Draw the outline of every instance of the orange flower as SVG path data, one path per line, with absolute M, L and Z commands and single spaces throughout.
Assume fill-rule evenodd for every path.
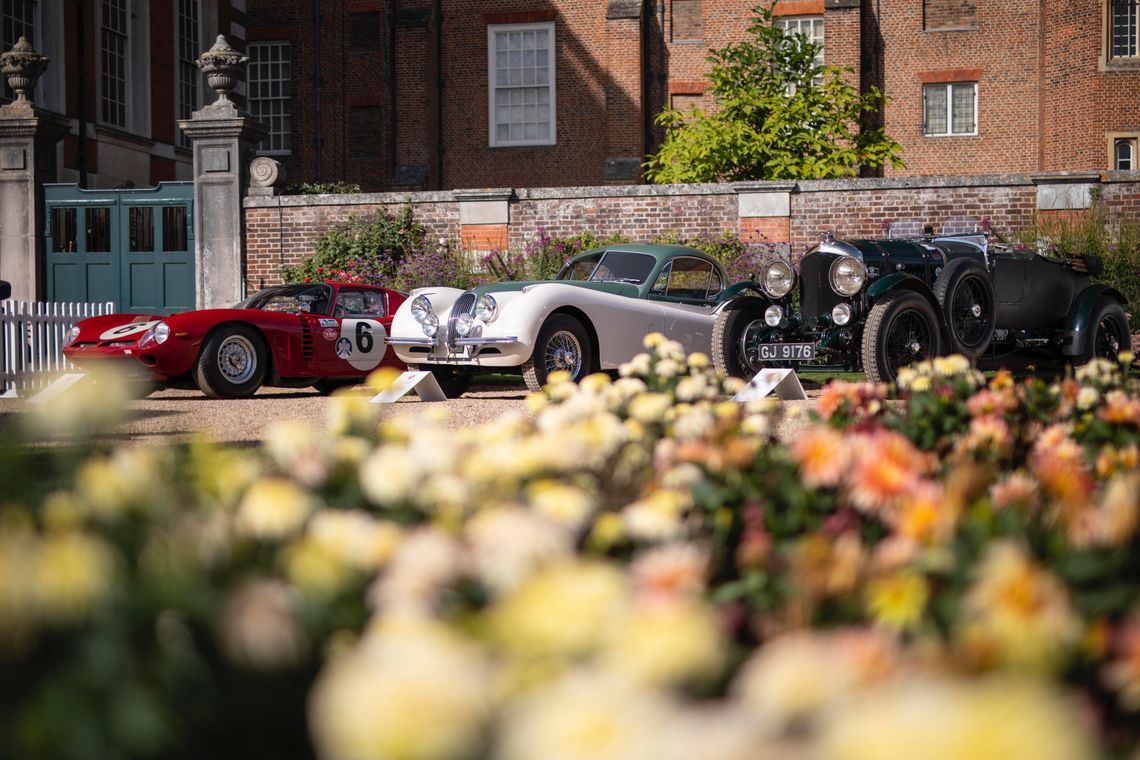
M 1131 397 L 1122 391 L 1115 390 L 1105 394 L 1104 405 L 1098 413 L 1103 420 L 1115 424 L 1128 424 L 1133 425 L 1140 424 L 1140 398 Z
M 817 425 L 800 435 L 792 447 L 792 454 L 800 468 L 804 484 L 812 488 L 836 486 L 849 465 L 850 450 L 840 433 L 824 425 Z
M 900 500 L 898 508 L 890 521 L 899 536 L 921 543 L 934 543 L 946 541 L 953 531 L 958 517 L 956 505 L 946 500 L 944 490 L 938 482 L 923 481 L 915 484 Z
M 865 511 L 880 511 L 890 507 L 913 486 L 927 465 L 927 457 L 920 452 L 904 436 L 891 432 L 881 431 L 861 438 L 853 448 L 858 450 L 854 467 L 850 474 L 848 484 L 851 498 L 857 507 Z
M 995 509 L 1005 509 L 1017 506 L 1033 511 L 1038 506 L 1038 485 L 1035 479 L 1023 471 L 1019 470 L 990 487 L 990 497 Z

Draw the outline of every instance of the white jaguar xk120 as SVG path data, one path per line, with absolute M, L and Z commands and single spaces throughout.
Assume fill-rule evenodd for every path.
M 564 369 L 576 380 L 594 371 L 615 369 L 643 350 L 643 337 L 657 331 L 683 344 L 687 352 L 715 352 L 722 343 L 730 351 L 733 340 L 714 339 L 714 333 L 735 327 L 742 302 L 753 306 L 744 310 L 753 319 L 762 319 L 765 306 L 759 299 L 737 297 L 746 289 L 761 291 L 761 286 L 750 282 L 729 286 L 723 269 L 713 257 L 695 249 L 679 245 L 617 244 L 581 254 L 570 260 L 554 280 L 492 283 L 466 291 L 453 288 L 425 288 L 414 291 L 394 316 L 389 341 L 398 357 L 409 365 L 432 370 L 449 397 L 463 394 L 474 372 L 520 367 L 528 388 L 540 390 L 550 373 Z M 788 263 L 777 260 L 765 266 L 765 278 L 781 296 L 791 289 L 796 277 Z

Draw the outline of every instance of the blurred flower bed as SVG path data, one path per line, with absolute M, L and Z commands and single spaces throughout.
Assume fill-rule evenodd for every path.
M 726 402 L 737 387 L 716 377 L 707 359 L 651 335 L 645 352 L 623 368 L 619 379 L 593 375 L 577 386 L 557 379 L 520 414 L 457 432 L 436 424 L 442 405 L 417 420 L 378 421 L 367 392 L 335 395 L 327 431 L 282 421 L 257 448 L 96 446 L 3 450 L 0 553 L 0 755 L 22 758 L 235 757 L 415 760 L 854 758 L 1032 758 L 1134 757 L 1140 737 L 1140 387 L 1118 364 L 1098 361 L 1057 382 L 978 374 L 962 358 L 941 358 L 901 373 L 895 401 L 885 385 L 835 382 L 823 389 L 815 422 L 786 444 L 776 441 L 780 402 Z M 110 404 L 106 387 L 35 418 L 44 429 L 99 427 Z M 380 373 L 369 381 L 375 391 L 393 379 Z

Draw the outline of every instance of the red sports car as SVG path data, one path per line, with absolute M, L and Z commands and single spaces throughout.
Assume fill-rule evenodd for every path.
M 405 367 L 387 346 L 387 332 L 395 311 L 406 295 L 387 288 L 357 284 L 325 282 L 274 286 L 260 291 L 231 308 L 190 311 L 169 316 L 109 315 L 82 320 L 72 329 L 63 352 L 71 362 L 81 367 L 102 360 L 134 361 L 150 381 L 173 385 L 193 385 L 212 398 L 245 398 L 264 385 L 295 387 L 313 386 L 326 393 L 339 386 L 359 381 L 379 366 Z

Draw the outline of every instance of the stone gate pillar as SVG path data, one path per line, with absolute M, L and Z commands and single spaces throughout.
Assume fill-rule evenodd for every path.
M 55 146 L 67 132 L 67 120 L 36 109 L 29 97 L 38 78 L 47 66 L 48 58 L 35 52 L 25 38 L 21 37 L 11 51 L 0 54 L 0 68 L 17 96 L 13 102 L 0 108 L 0 278 L 11 283 L 13 300 L 32 301 L 44 297 L 43 256 L 43 232 L 44 227 L 42 185 L 55 179 Z
M 245 297 L 245 275 L 242 198 L 247 184 L 248 167 L 256 146 L 268 132 L 263 125 L 231 102 L 229 94 L 242 76 L 248 58 L 235 51 L 220 34 L 213 47 L 199 57 L 197 64 L 207 76 L 208 83 L 219 95 L 214 103 L 194 112 L 191 119 L 177 122 L 191 140 L 193 148 L 196 308 L 211 308 L 229 306 Z

